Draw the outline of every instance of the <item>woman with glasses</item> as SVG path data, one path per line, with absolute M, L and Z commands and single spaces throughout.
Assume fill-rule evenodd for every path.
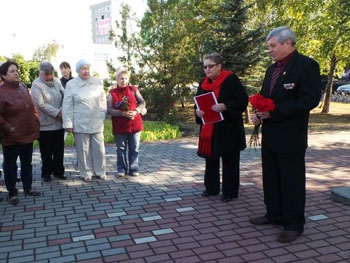
M 206 159 L 204 181 L 205 189 L 201 195 L 205 197 L 214 196 L 220 194 L 220 158 L 222 161 L 222 202 L 228 202 L 238 197 L 240 171 L 240 153 L 246 146 L 245 134 L 242 115 L 248 104 L 248 96 L 241 82 L 237 76 L 230 71 L 223 69 L 223 57 L 217 53 L 212 53 L 204 56 L 203 60 L 204 66 L 204 70 L 206 77 L 200 83 L 197 93 L 198 96 L 209 92 L 213 92 L 218 103 L 211 106 L 210 110 L 222 114 L 224 120 L 213 123 L 205 124 L 201 121 L 206 112 L 195 107 L 196 111 L 196 122 L 201 125 L 198 146 L 198 155 Z

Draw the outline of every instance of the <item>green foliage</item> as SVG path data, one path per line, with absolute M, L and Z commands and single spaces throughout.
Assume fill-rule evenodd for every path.
M 266 48 L 262 45 L 264 44 L 262 25 L 253 25 L 247 26 L 248 16 L 248 12 L 252 5 L 247 5 L 245 0 L 225 0 L 218 4 L 216 2 L 212 8 L 216 11 L 210 13 L 204 18 L 210 26 L 210 37 L 203 39 L 204 52 L 207 53 L 214 52 L 218 52 L 224 57 L 225 61 L 224 65 L 226 68 L 234 70 L 237 74 L 244 73 L 247 69 L 247 68 L 257 64 L 261 60 L 262 50 Z
M 16 54 L 11 57 L 13 58 L 5 57 L 0 57 L 0 62 L 4 62 L 8 60 L 12 60 L 16 62 L 19 65 L 20 77 L 21 82 L 25 83 L 29 89 L 30 87 L 32 82 L 38 77 L 39 73 L 39 62 L 37 61 L 28 61 L 23 58 L 23 56 L 19 54 Z
M 51 63 L 52 58 L 56 57 L 57 53 L 59 49 L 59 44 L 54 40 L 52 40 L 52 42 L 44 45 L 35 50 L 34 54 L 33 55 L 33 60 L 36 61 L 45 61 L 43 60 L 50 61 Z
M 173 125 L 165 122 L 159 121 L 143 121 L 144 129 L 141 134 L 141 142 L 168 140 L 177 139 L 182 137 L 182 134 L 178 125 Z M 115 142 L 114 135 L 112 131 L 112 127 L 111 120 L 106 119 L 104 123 L 104 139 L 106 144 L 114 144 Z M 65 142 L 65 146 L 74 146 L 74 137 L 72 133 L 68 133 Z M 34 147 L 39 147 L 38 141 L 34 141 Z
M 181 138 L 182 134 L 178 125 L 172 125 L 168 123 L 156 121 L 144 121 L 144 130 L 141 135 L 141 141 L 150 141 L 169 140 L 174 139 Z

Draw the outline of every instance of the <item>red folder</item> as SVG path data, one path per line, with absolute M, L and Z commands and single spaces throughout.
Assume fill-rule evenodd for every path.
M 223 116 L 221 112 L 216 112 L 211 109 L 212 106 L 218 104 L 217 100 L 213 91 L 208 93 L 202 94 L 194 97 L 194 100 L 197 107 L 197 109 L 204 111 L 204 116 L 203 114 L 202 120 L 203 124 L 208 124 L 218 122 L 224 120 Z

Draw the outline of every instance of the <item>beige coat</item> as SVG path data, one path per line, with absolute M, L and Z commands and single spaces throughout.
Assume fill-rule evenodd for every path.
M 67 83 L 62 107 L 63 129 L 72 128 L 74 133 L 86 133 L 91 134 L 103 132 L 105 115 L 107 111 L 106 95 L 103 88 L 102 82 L 92 76 L 88 81 L 81 80 L 78 76 Z

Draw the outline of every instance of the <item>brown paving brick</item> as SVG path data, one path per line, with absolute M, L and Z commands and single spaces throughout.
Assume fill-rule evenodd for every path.
M 93 259 L 81 260 L 78 262 L 85 263 L 104 263 L 103 259 L 101 258 L 95 258 Z
M 196 242 L 188 242 L 190 243 L 185 243 L 177 244 L 176 246 L 180 252 L 181 251 L 187 249 L 192 249 L 201 247 L 200 246 L 200 244 Z
M 153 233 L 149 231 L 145 232 L 147 231 L 142 231 L 144 232 L 132 233 L 131 236 L 134 240 L 135 239 L 146 237 L 153 236 Z
M 222 243 L 222 240 L 221 240 L 217 238 L 215 239 L 211 239 L 199 241 L 199 243 L 202 247 L 203 246 L 218 245 Z
M 168 233 L 170 234 L 159 235 L 158 234 L 157 239 L 161 241 L 168 240 L 172 240 L 180 237 L 179 236 L 177 233 Z
M 146 261 L 142 258 L 135 258 L 137 259 L 132 259 L 123 261 L 123 263 L 146 263 Z
M 149 256 L 153 256 L 154 254 L 152 250 L 150 249 L 144 249 L 142 250 L 137 250 L 130 252 L 129 250 L 129 255 L 131 259 L 140 258 L 144 258 Z
M 303 251 L 300 251 L 293 254 L 299 258 L 299 259 L 303 259 L 314 258 L 320 255 L 321 254 L 314 250 L 307 250 Z
M 287 249 L 282 247 L 278 247 L 280 248 L 276 248 L 270 249 L 272 248 L 266 249 L 265 251 L 261 251 L 270 258 L 271 258 L 282 255 L 287 254 L 289 253 Z
M 205 234 L 198 234 L 192 237 L 197 241 L 206 240 L 215 238 L 217 237 L 213 234 L 215 233 L 209 233 Z
M 305 245 L 312 249 L 323 247 L 329 246 L 332 244 L 330 244 L 322 238 L 323 239 L 317 239 L 313 241 L 309 242 L 305 242 Z
M 44 207 L 42 206 L 30 207 L 26 206 L 25 211 L 26 212 L 36 211 L 40 211 L 44 210 Z
M 206 253 L 200 254 L 198 255 L 204 262 L 217 259 L 224 258 L 224 256 L 221 252 L 217 251 L 216 252 Z
M 156 255 L 166 253 L 176 252 L 177 250 L 177 249 L 174 245 L 170 245 L 168 246 L 161 247 L 155 248 L 154 247 L 154 251 Z M 154 243 L 156 243 L 155 241 Z
M 130 259 L 128 255 L 126 254 L 117 254 L 119 255 L 108 256 L 104 256 L 103 259 L 105 263 L 112 263 L 121 262 L 125 262 Z
M 252 252 L 256 252 L 261 251 L 263 252 L 269 249 L 269 247 L 267 245 L 263 244 L 255 244 L 257 245 L 245 246 L 245 248 L 246 250 L 251 253 Z
M 134 245 L 134 244 L 133 240 L 129 239 L 131 240 L 124 240 L 112 242 L 110 242 L 111 247 L 113 248 L 128 247 Z
M 291 263 L 298 262 L 298 258 L 293 254 L 286 254 L 284 255 L 283 255 L 275 257 L 274 258 L 275 261 L 280 263 L 291 262 Z
M 285 247 L 285 249 L 291 253 L 297 252 L 299 251 L 303 251 L 309 249 L 307 248 L 309 247 L 304 244 L 291 244 Z
M 115 231 L 107 231 L 109 232 L 104 232 L 96 233 L 95 236 L 97 238 L 103 238 L 116 236 L 119 234 Z
M 336 237 L 328 238 L 327 240 L 330 244 L 335 245 L 340 244 L 345 242 L 349 242 L 349 236 L 338 236 L 340 237 Z
M 180 259 L 175 259 L 174 262 L 177 263 L 195 263 L 204 262 L 197 256 L 192 256 L 190 257 L 184 257 Z
M 307 237 L 308 239 L 313 240 L 324 240 L 329 237 L 326 233 L 321 232 L 317 232 L 313 234 L 308 234 Z
M 321 262 L 317 260 L 312 258 L 308 258 L 308 259 L 301 260 L 303 259 L 296 261 L 299 263 L 319 263 Z
M 259 260 L 266 259 L 266 255 L 262 254 L 264 253 L 258 252 L 254 252 L 256 253 L 252 253 L 241 255 L 242 258 L 248 262 L 254 261 L 255 260 Z
M 2 226 L 1 228 L 1 232 L 11 231 L 23 229 L 24 227 L 24 225 L 13 225 L 9 226 Z
M 158 254 L 151 256 L 145 258 L 146 262 L 148 263 L 163 262 L 161 263 L 165 262 L 169 262 L 171 259 L 169 255 L 170 254 L 160 254 L 156 253 Z
M 49 240 L 48 243 L 49 246 L 53 246 L 62 244 L 71 243 L 72 241 L 72 239 L 70 238 L 61 238 L 63 239 L 59 239 Z
M 189 257 L 195 256 L 195 253 L 190 249 L 184 249 L 180 251 L 178 249 L 176 252 L 170 253 L 171 257 L 174 259 L 188 258 Z M 181 261 L 176 261 L 179 262 Z
M 226 250 L 222 250 L 222 252 L 226 257 L 239 256 L 247 253 L 247 252 L 244 248 L 240 247 L 236 247 L 231 249 Z
M 116 201 L 116 198 L 99 198 L 100 203 L 111 203 Z
M 330 255 L 319 256 L 321 257 L 316 257 L 315 259 L 319 261 L 317 262 L 328 263 L 347 263 L 344 259 L 335 254 L 328 254 Z

